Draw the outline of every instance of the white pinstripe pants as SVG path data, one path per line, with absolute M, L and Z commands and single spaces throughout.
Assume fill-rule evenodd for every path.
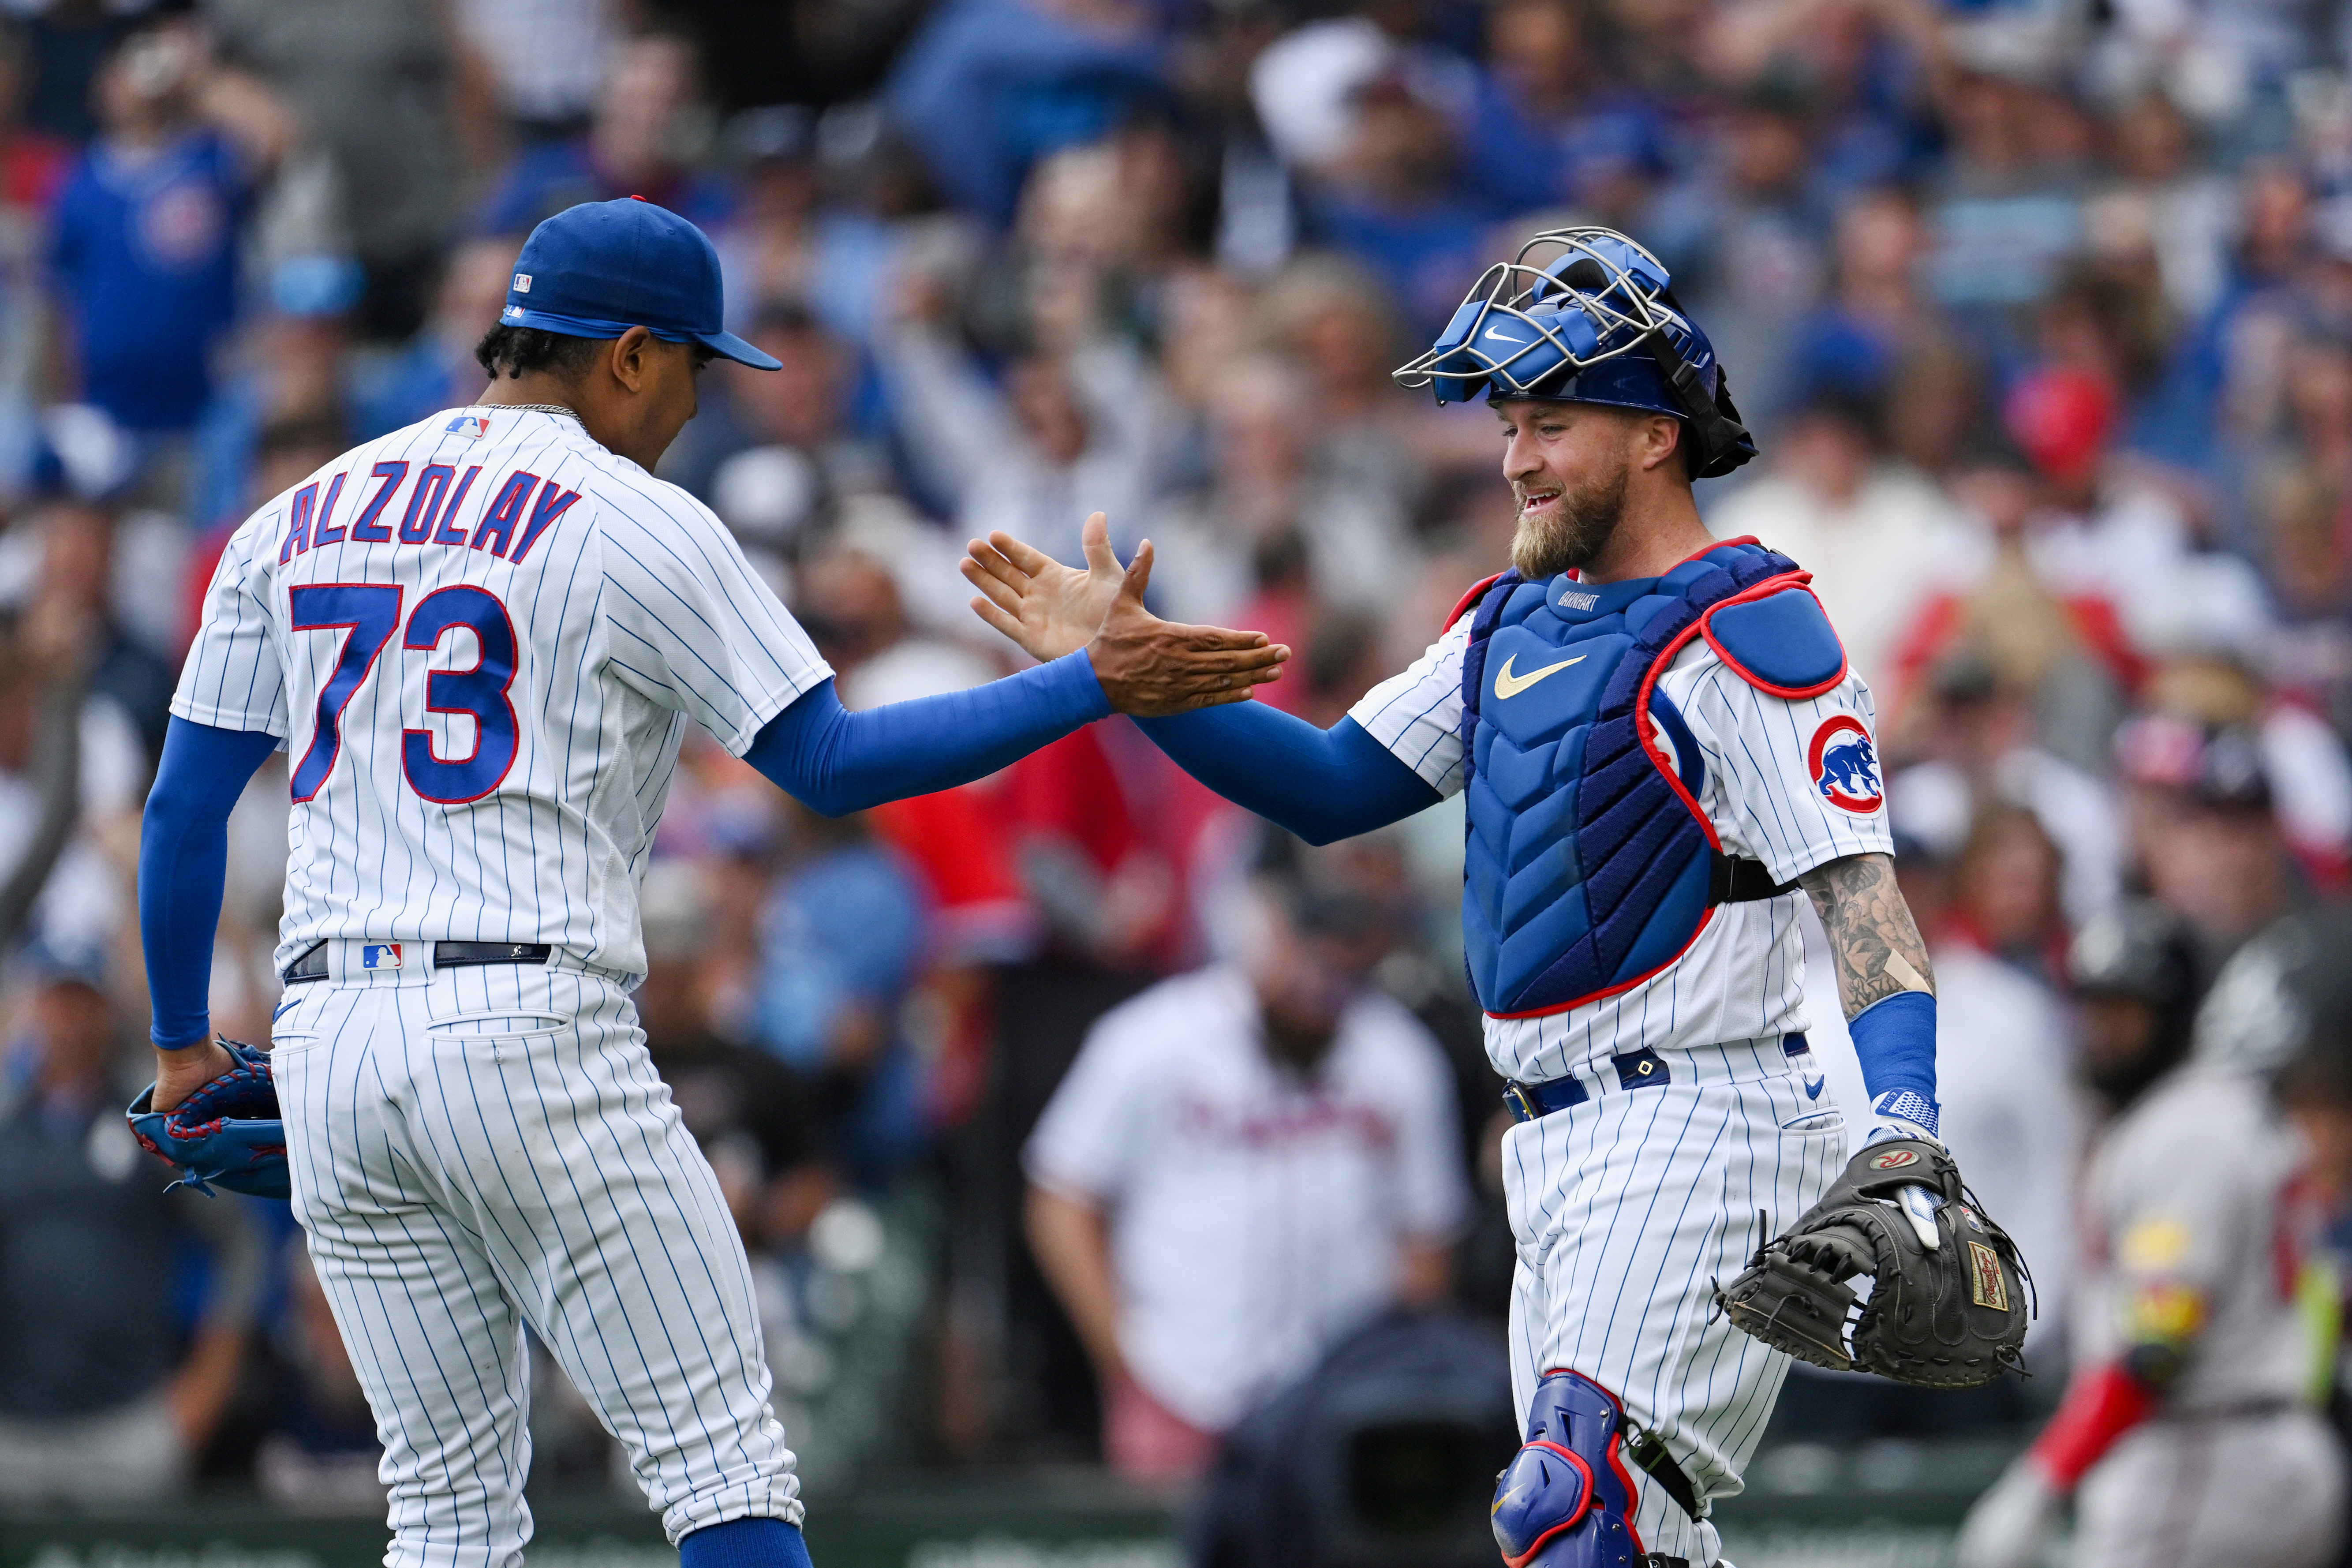
M 274 1029 L 274 1068 L 288 1130 L 295 1213 L 377 1422 L 394 1538 L 386 1568 L 513 1568 L 529 1537 L 526 1324 L 538 1334 L 619 1441 L 673 1543 L 691 1530 L 740 1516 L 802 1517 L 793 1458 L 768 1403 L 770 1385 L 745 1254 L 716 1182 L 651 1064 L 626 994 L 613 981 L 566 971 L 509 965 L 428 972 L 421 968 L 291 987 Z
M 1506 1195 L 1518 1254 L 1510 1313 L 1514 1384 L 1522 1423 L 1537 1382 L 1548 1370 L 1575 1370 L 1617 1394 L 1633 1426 L 1659 1433 L 1703 1500 L 1734 1495 L 1785 1377 L 1789 1360 L 1712 1313 L 1713 1282 L 1738 1275 L 1758 1245 L 1760 1210 L 1777 1233 L 1819 1198 L 1846 1158 L 1846 1130 L 1826 1087 L 1809 1099 L 1803 1084 L 1822 1080 L 1810 1055 L 1790 1059 L 1778 1038 L 1656 1053 L 1672 1081 L 1626 1089 L 1607 1060 L 1579 1074 L 1593 1099 L 1511 1129 L 1502 1150 Z M 1691 1520 L 1647 1474 L 1628 1465 L 1640 1495 L 1634 1522 L 1643 1550 L 1716 1564 L 1721 1551 L 1713 1525 Z

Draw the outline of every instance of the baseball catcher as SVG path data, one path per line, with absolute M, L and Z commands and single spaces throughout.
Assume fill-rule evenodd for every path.
M 1713 1504 L 1735 1494 L 1791 1355 L 1954 1387 L 1986 1382 L 2016 1360 L 2029 1304 L 2014 1247 L 1969 1197 L 1936 1131 L 1936 1005 L 1931 959 L 1895 882 L 1872 700 L 1800 563 L 1755 539 L 1716 540 L 1690 489 L 1756 456 L 1710 339 L 1676 300 L 1666 267 L 1624 234 L 1573 227 L 1539 233 L 1482 277 L 1433 346 L 1394 374 L 1445 403 L 1485 403 L 1518 509 L 1509 569 L 1470 588 L 1435 643 L 1327 730 L 1254 702 L 1141 725 L 1154 743 L 1206 785 L 1318 844 L 1369 831 L 1460 794 L 1466 803 L 1462 937 L 1491 1063 L 1508 1080 L 1503 1177 L 1517 1248 L 1508 1329 L 1523 1446 L 1497 1485 L 1491 1519 L 1507 1568 L 1713 1568 L 1722 1558 Z M 977 613 L 1042 661 L 1093 636 L 1120 566 L 1098 533 L 1083 574 L 1002 532 L 968 548 Z M 1807 1033 L 1799 907 L 1819 911 L 1868 1099 L 1861 1159 Z M 1740 1277 L 1759 1212 L 1800 1220 Z M 1868 1271 L 1875 1288 L 1850 1337 L 1853 1278 Z

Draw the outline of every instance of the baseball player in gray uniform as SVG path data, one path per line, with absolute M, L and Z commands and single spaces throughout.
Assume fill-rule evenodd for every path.
M 1257 635 L 1167 626 L 1142 610 L 1140 574 L 1087 650 L 969 691 L 848 713 L 818 652 L 709 510 L 651 471 L 697 406 L 696 375 L 714 355 L 772 371 L 777 362 L 723 330 L 719 258 L 698 228 L 651 203 L 633 199 L 578 205 L 542 223 L 523 247 L 499 321 L 477 351 L 492 380 L 483 398 L 362 446 L 257 510 L 229 541 L 184 671 L 142 837 L 139 889 L 159 1079 L 132 1112 L 141 1137 L 195 1178 L 289 1195 L 383 1438 L 395 1568 L 510 1568 L 529 1537 L 526 1327 L 540 1336 L 620 1442 L 688 1568 L 806 1563 L 794 1461 L 773 1414 L 747 1261 L 718 1184 L 649 1059 L 629 994 L 646 971 L 636 896 L 688 723 L 830 816 L 978 778 L 1115 709 L 1160 714 L 1244 697 L 1283 657 Z M 230 807 L 260 761 L 280 747 L 293 758 L 290 854 L 278 963 L 287 988 L 268 1052 L 214 1041 L 205 1007 Z
M 2331 1562 L 2344 1524 L 2347 1479 L 2337 1437 L 2320 1414 L 2333 1351 L 2332 1278 L 2309 1260 L 2316 1217 L 2297 1196 L 2298 1144 L 2273 1101 L 2271 1077 L 2328 1029 L 2352 1046 L 2342 970 L 2352 930 L 2339 916 L 2293 915 L 2250 942 L 2225 967 L 2197 1015 L 2190 1056 L 2134 1099 L 2101 1139 L 2089 1165 L 2082 1205 L 2084 1261 L 2074 1337 L 2077 1369 L 2059 1411 L 2034 1445 L 1972 1510 L 1959 1542 L 1962 1568 L 2028 1568 L 2040 1563 L 2063 1500 L 2075 1499 L 2075 1568 L 2315 1568 Z M 2142 955 L 2168 947 L 2161 915 L 2128 903 L 2094 919 L 2078 936 L 2071 963 L 2078 988 L 2096 997 L 2133 986 L 2154 995 Z

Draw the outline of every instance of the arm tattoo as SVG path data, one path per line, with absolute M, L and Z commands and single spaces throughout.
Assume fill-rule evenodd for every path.
M 1934 994 L 1933 973 L 1924 942 L 1897 886 L 1890 856 L 1874 852 L 1833 860 L 1803 874 L 1798 880 L 1813 902 L 1827 934 L 1845 1016 L 1850 1019 L 1874 1003 L 1910 989 Z

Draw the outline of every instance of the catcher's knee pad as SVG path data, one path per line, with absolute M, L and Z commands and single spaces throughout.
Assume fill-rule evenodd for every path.
M 1617 1397 L 1596 1383 L 1572 1371 L 1553 1371 L 1541 1378 L 1531 1402 L 1526 1444 L 1500 1475 L 1491 1513 L 1494 1531 L 1507 1568 L 1633 1568 L 1643 1554 L 1633 1523 L 1635 1489 L 1622 1452 L 1623 1416 Z

